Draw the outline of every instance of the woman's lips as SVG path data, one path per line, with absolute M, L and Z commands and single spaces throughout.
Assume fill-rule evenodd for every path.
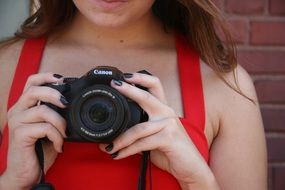
M 96 7 L 100 9 L 107 10 L 112 11 L 110 10 L 118 9 L 128 2 L 127 0 L 95 0 Z

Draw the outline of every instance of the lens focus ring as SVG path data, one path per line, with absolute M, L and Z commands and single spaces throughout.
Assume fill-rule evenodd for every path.
M 127 101 L 125 97 L 121 95 L 118 91 L 108 86 L 104 85 L 94 85 L 82 91 L 74 100 L 71 104 L 69 117 L 71 122 L 70 122 L 72 129 L 79 135 L 85 139 L 89 141 L 100 142 L 108 142 L 118 136 L 121 132 L 125 130 L 130 119 L 130 113 Z

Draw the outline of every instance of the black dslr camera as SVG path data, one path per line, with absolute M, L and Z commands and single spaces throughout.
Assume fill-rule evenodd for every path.
M 112 79 L 124 81 L 123 73 L 119 70 L 117 68 L 105 66 L 101 66 L 93 69 L 80 78 L 69 78 L 62 84 L 46 84 L 44 85 L 57 90 L 68 100 L 69 104 L 67 108 L 62 109 L 50 104 L 46 104 L 63 116 L 67 122 L 67 141 L 81 141 L 109 143 L 115 138 L 123 132 L 134 125 L 143 122 L 147 120 L 147 115 L 137 103 L 125 97 L 109 85 Z

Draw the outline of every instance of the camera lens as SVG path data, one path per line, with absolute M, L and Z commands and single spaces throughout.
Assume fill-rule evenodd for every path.
M 98 103 L 95 104 L 91 107 L 89 112 L 89 116 L 94 123 L 96 123 L 100 124 L 104 122 L 106 122 L 106 121 L 109 117 L 111 110 L 112 112 L 111 108 L 106 106 L 106 104 Z
M 109 142 L 117 136 L 126 129 L 128 124 L 130 120 L 130 112 L 127 100 L 117 91 L 109 86 L 96 84 L 82 91 L 74 100 L 71 105 L 70 110 L 70 116 L 69 116 L 72 129 L 81 136 L 89 141 L 102 142 Z
M 118 108 L 113 101 L 113 99 L 108 96 L 106 96 L 103 94 L 97 94 L 94 96 L 90 96 L 81 104 L 80 111 L 80 119 L 83 124 L 84 124 L 85 128 L 87 128 L 93 131 L 99 132 L 107 129 L 111 127 L 114 123 L 116 119 L 117 113 L 119 111 Z

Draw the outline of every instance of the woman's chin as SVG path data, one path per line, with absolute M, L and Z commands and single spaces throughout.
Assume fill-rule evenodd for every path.
M 92 19 L 91 21 L 96 27 L 105 28 L 121 28 L 130 24 L 126 19 L 118 19 L 118 17 L 116 18 L 109 18 L 105 17 L 104 19 Z

